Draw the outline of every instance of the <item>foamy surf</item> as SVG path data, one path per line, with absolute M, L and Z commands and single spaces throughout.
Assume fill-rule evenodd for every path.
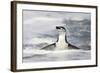
M 87 50 L 73 50 L 75 49 L 67 50 L 54 50 L 56 51 L 43 50 L 29 49 L 24 49 L 23 52 L 23 57 L 28 57 L 36 55 L 55 55 L 55 56 L 59 54 L 60 56 L 60 54 L 64 54 L 65 52 L 66 55 L 70 55 L 74 53 L 75 54 L 76 54 L 80 53 L 81 56 L 81 53 L 88 53 L 91 51 Z

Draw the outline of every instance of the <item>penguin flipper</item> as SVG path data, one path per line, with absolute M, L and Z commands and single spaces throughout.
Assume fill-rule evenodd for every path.
M 55 46 L 56 47 L 55 43 L 48 45 L 40 49 L 43 50 L 54 50 Z
M 73 45 L 70 44 L 68 45 L 69 49 L 81 49 Z

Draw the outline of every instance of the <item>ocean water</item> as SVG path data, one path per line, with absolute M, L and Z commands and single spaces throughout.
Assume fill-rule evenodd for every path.
M 65 47 L 65 50 L 45 50 L 40 48 L 42 48 L 53 43 L 55 43 L 56 39 L 53 37 L 44 38 L 44 36 L 39 37 L 39 35 L 36 36 L 38 37 L 34 37 L 33 39 L 27 41 L 28 44 L 24 45 L 23 50 L 23 62 L 27 63 L 30 62 L 40 62 L 55 61 L 62 61 L 77 60 L 86 60 L 91 59 L 91 50 L 89 49 L 83 49 L 85 48 L 81 49 L 83 48 L 77 49 L 76 50 L 72 48 L 71 50 L 67 50 Z
M 23 58 L 23 62 L 27 63 L 30 62 L 45 62 L 49 61 L 47 62 L 52 61 L 63 61 L 76 60 L 87 60 L 91 59 L 90 50 L 66 50 L 60 51 L 62 50 L 58 51 L 48 51 L 40 50 L 36 50 L 30 49 L 32 50 L 24 50 Z

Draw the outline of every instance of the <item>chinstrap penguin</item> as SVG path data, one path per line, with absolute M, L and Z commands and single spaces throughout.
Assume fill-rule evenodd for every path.
M 57 41 L 54 43 L 46 46 L 41 49 L 44 50 L 59 50 L 72 49 L 79 49 L 79 48 L 75 46 L 70 44 L 67 40 L 67 38 L 66 29 L 62 26 L 56 26 L 56 28 L 59 34 L 58 38 L 57 36 Z

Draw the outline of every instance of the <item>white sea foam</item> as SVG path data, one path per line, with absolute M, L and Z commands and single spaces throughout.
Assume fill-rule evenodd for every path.
M 32 50 L 26 49 L 28 50 L 24 50 L 23 53 L 24 54 L 23 57 L 23 61 L 26 62 L 32 62 L 36 61 L 34 62 L 45 61 L 54 61 L 67 60 L 65 61 L 70 60 L 83 60 L 84 58 L 84 60 L 92 58 L 90 56 L 90 51 L 88 50 L 58 50 L 54 51 L 42 50 L 38 50 L 30 49 Z

